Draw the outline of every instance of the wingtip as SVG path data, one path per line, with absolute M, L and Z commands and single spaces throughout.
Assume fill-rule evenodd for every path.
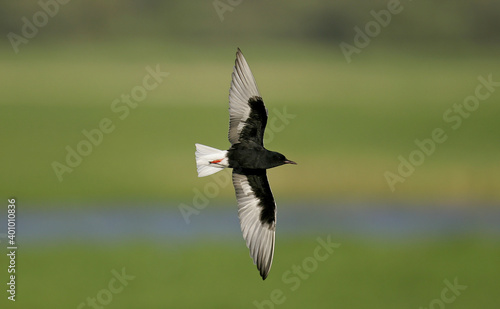
M 237 49 L 235 60 L 235 67 L 239 66 L 238 65 L 238 62 L 241 61 L 240 59 L 244 58 L 242 53 L 239 47 Z M 233 73 L 234 75 L 234 72 Z
M 266 280 L 267 276 L 268 278 L 268 273 L 261 273 L 261 276 L 263 281 Z
M 240 48 L 237 48 L 235 63 L 236 64 L 238 63 L 238 59 L 243 59 L 241 58 L 245 59 L 244 58 L 242 51 L 241 52 Z

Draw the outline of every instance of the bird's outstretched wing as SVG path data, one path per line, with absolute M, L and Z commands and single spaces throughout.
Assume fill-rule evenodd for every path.
M 232 75 L 232 79 L 229 94 L 229 110 L 230 120 L 228 137 L 231 144 L 235 144 L 244 140 L 253 141 L 263 146 L 263 138 L 265 127 L 267 123 L 267 111 L 257 88 L 256 82 L 248 65 L 244 57 L 239 48 L 238 48 L 236 56 L 235 64 Z
M 265 170 L 234 170 L 232 179 L 235 190 L 239 208 L 239 216 L 241 228 L 246 244 L 250 251 L 250 255 L 260 272 L 261 278 L 266 279 L 271 267 L 273 258 L 275 241 L 276 211 L 276 206 L 267 178 Z

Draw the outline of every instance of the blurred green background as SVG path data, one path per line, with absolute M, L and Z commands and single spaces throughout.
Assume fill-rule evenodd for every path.
M 499 229 L 500 175 L 500 86 L 483 87 L 480 94 L 491 94 L 471 110 L 458 110 L 468 96 L 476 96 L 481 77 L 500 83 L 500 3 L 492 1 L 360 1 L 182 1 L 70 1 L 66 4 L 45 0 L 1 3 L 0 28 L 3 38 L 0 48 L 0 111 L 1 161 L 0 186 L 5 206 L 1 212 L 0 239 L 5 245 L 7 197 L 16 197 L 18 210 L 18 298 L 15 305 L 3 297 L 0 303 L 25 308 L 77 308 L 88 296 L 94 297 L 123 266 L 136 278 L 103 307 L 116 308 L 257 308 L 253 302 L 266 300 L 275 289 L 283 290 L 287 301 L 274 307 L 409 308 L 427 307 L 455 277 L 468 288 L 446 308 L 495 308 L 500 299 L 494 289 L 498 284 Z M 304 209 L 333 216 L 351 214 L 347 221 L 357 225 L 366 211 L 424 211 L 431 221 L 435 210 L 459 218 L 450 230 L 422 233 L 427 227 L 416 224 L 416 235 L 394 239 L 366 228 L 361 234 L 323 224 L 311 229 L 315 222 L 278 220 L 277 245 L 273 268 L 267 281 L 262 282 L 250 260 L 239 230 L 232 185 L 219 186 L 204 209 L 196 209 L 199 193 L 206 195 L 215 178 L 197 178 L 194 156 L 194 142 L 222 149 L 228 148 L 228 91 L 237 46 L 241 48 L 250 65 L 275 127 L 267 133 L 267 146 L 300 163 L 268 171 L 280 214 Z M 153 240 L 138 226 L 131 226 L 134 236 L 113 238 L 117 224 L 128 224 L 129 216 L 121 217 L 122 209 L 147 211 L 163 208 L 166 216 L 181 227 Z M 281 276 L 314 252 L 316 238 L 328 235 L 342 246 L 293 291 Z M 391 187 L 385 176 L 387 171 L 397 175 L 401 157 L 408 160 L 417 147 L 414 141 L 430 139 L 435 128 L 441 128 L 448 137 L 405 178 Z M 67 146 L 75 150 L 88 139 L 81 131 L 95 131 L 103 119 L 109 119 L 114 128 L 74 166 L 58 178 L 53 162 L 67 165 Z M 152 68 L 169 74 L 125 115 L 112 107 L 127 107 L 122 95 L 135 95 Z M 90 239 L 73 225 L 83 213 L 105 226 L 100 237 Z M 228 238 L 212 233 L 212 227 L 226 223 L 208 216 L 212 211 L 226 211 L 234 216 Z M 376 226 L 392 231 L 406 231 L 394 215 Z M 184 204 L 198 212 L 187 224 L 180 210 Z M 357 48 L 348 60 L 341 48 L 342 42 Z M 51 229 L 67 238 L 37 237 Z M 280 224 L 296 231 L 280 234 Z M 3 253 L 0 269 L 7 269 L 8 261 Z M 50 225 L 43 223 L 51 217 L 62 218 Z M 1 270 L 0 278 L 7 283 L 7 271 Z M 374 16 L 385 16 L 385 26 Z M 33 218 L 23 226 L 23 215 Z M 398 14 L 385 13 L 397 6 Z M 195 227 L 208 221 L 204 229 Z

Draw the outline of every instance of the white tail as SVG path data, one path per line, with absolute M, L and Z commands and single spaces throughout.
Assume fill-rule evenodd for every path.
M 195 144 L 196 146 L 196 152 L 195 152 L 197 167 L 198 177 L 202 177 L 210 175 L 222 170 L 223 169 L 228 166 L 227 151 L 223 151 L 218 149 L 203 145 L 199 144 Z

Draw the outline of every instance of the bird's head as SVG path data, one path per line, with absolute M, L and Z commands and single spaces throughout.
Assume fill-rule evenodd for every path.
M 287 159 L 283 154 L 276 152 L 271 152 L 271 162 L 273 163 L 273 167 L 276 166 L 278 166 L 286 164 L 292 164 L 296 165 L 297 163 L 293 161 Z

